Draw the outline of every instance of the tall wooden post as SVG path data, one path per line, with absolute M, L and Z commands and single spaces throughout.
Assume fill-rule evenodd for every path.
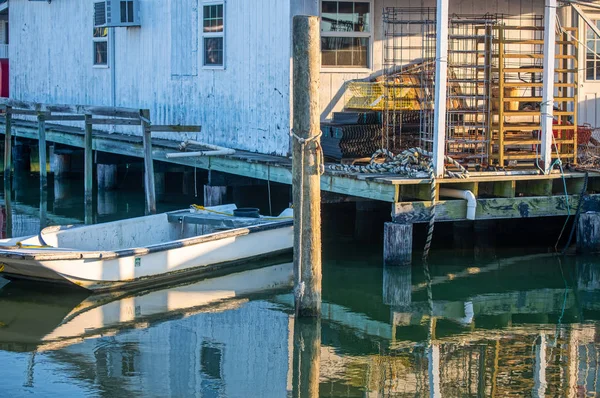
M 144 159 L 144 167 L 145 165 L 144 173 L 146 204 L 146 210 L 147 214 L 156 214 L 156 199 L 155 190 L 154 173 L 152 149 L 150 121 L 150 112 L 146 109 L 140 110 L 143 139 Z
M 11 128 L 12 120 L 12 116 L 11 112 L 13 107 L 6 106 L 5 123 L 5 141 L 4 164 L 4 179 L 8 181 L 11 177 L 12 161 L 12 126 Z
M 295 398 L 317 398 L 319 394 L 320 359 L 321 339 L 321 321 L 319 317 L 314 318 L 296 318 L 294 322 L 293 368 L 292 377 L 292 396 Z
M 85 176 L 84 185 L 85 204 L 92 203 L 93 187 L 93 155 L 92 132 L 93 126 L 91 122 L 91 115 L 86 114 L 85 118 L 84 161 L 84 172 Z
M 6 216 L 5 220 L 6 226 L 6 233 L 5 238 L 12 238 L 12 229 L 13 225 L 12 214 L 12 181 L 11 177 L 7 178 L 5 173 L 4 186 L 4 195 Z
M 47 190 L 47 154 L 46 139 L 45 116 L 43 113 L 38 113 L 37 117 L 38 123 L 38 131 L 39 153 L 40 180 L 40 188 L 43 193 Z
M 294 272 L 296 292 L 295 305 L 297 316 L 319 316 L 321 308 L 321 241 L 320 192 L 320 158 L 318 152 L 320 148 L 319 140 L 320 126 L 318 97 L 320 66 L 320 40 L 319 21 L 317 17 L 297 15 L 293 19 L 293 84 L 292 177 L 294 212 Z

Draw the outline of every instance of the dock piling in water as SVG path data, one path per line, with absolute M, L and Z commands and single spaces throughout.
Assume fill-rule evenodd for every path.
M 12 126 L 11 119 L 12 117 L 11 112 L 12 108 L 9 106 L 6 107 L 5 122 L 5 142 L 4 165 L 4 176 L 5 180 L 10 179 L 12 162 Z
M 320 42 L 319 19 L 313 16 L 296 15 L 293 19 L 293 114 L 292 145 L 292 181 L 294 212 L 294 259 L 295 305 L 297 316 L 320 316 L 321 308 L 321 235 L 320 192 L 320 170 L 322 166 L 320 154 L 320 115 L 319 104 Z
M 154 173 L 151 136 L 150 115 L 150 110 L 144 109 L 140 111 L 143 140 L 144 158 L 144 169 L 146 204 L 146 210 L 148 214 L 156 214 L 156 201 Z
M 384 263 L 387 265 L 410 265 L 412 258 L 413 224 L 402 224 L 391 222 L 386 222 L 384 225 Z
M 581 253 L 600 253 L 600 213 L 596 212 L 589 212 L 580 214 L 577 227 L 577 251 Z
M 85 200 L 85 204 L 92 203 L 93 185 L 93 154 L 92 131 L 93 126 L 91 122 L 92 115 L 86 113 L 85 118 L 84 160 L 84 170 L 85 178 L 84 182 Z

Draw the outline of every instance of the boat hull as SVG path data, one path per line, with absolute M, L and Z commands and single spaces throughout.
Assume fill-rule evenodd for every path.
M 209 276 L 218 273 L 231 266 L 238 266 L 243 263 L 291 252 L 293 244 L 293 230 L 291 224 L 275 228 L 261 230 L 243 235 L 233 236 L 228 235 L 195 244 L 182 244 L 163 250 L 152 250 L 148 248 L 132 249 L 117 256 L 86 256 L 84 251 L 80 258 L 64 259 L 52 259 L 51 254 L 39 259 L 33 253 L 54 253 L 59 257 L 66 252 L 42 250 L 29 252 L 30 256 L 20 257 L 0 252 L 0 259 L 4 269 L 3 276 L 57 283 L 73 284 L 95 292 L 144 287 L 180 280 L 192 275 L 196 276 L 205 273 Z

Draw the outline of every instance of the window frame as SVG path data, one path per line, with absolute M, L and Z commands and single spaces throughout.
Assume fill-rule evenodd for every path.
M 584 71 L 583 75 L 585 82 L 596 83 L 600 83 L 600 73 L 597 72 L 600 67 L 600 49 L 597 47 L 600 47 L 600 39 L 587 24 L 584 24 L 584 34 L 585 46 L 583 46 L 584 56 L 583 54 L 584 62 Z M 596 54 L 592 60 L 588 60 L 588 41 L 593 41 L 595 45 L 594 47 L 596 50 Z M 588 62 L 593 62 L 594 64 L 593 68 L 594 72 L 595 78 L 588 78 Z M 592 21 L 599 27 L 600 19 L 593 19 Z M 592 39 L 588 39 L 587 35 L 591 30 L 593 37 Z
M 211 70 L 226 70 L 226 33 L 227 25 L 226 0 L 206 0 L 201 2 L 201 17 L 199 20 L 201 36 L 200 45 L 200 64 L 202 69 Z M 223 28 L 222 32 L 204 32 L 204 6 L 216 6 L 221 4 L 223 8 Z M 222 38 L 223 48 L 223 60 L 222 65 L 209 65 L 205 64 L 205 38 Z
M 321 63 L 321 72 L 342 73 L 368 73 L 372 72 L 374 66 L 373 57 L 374 31 L 374 12 L 373 8 L 374 4 L 374 0 L 319 0 L 319 18 L 322 19 L 323 1 L 334 1 L 338 3 L 348 1 L 355 3 L 369 3 L 369 22 L 370 32 L 325 32 L 321 31 L 321 26 L 319 26 L 320 38 L 327 37 L 358 38 L 368 38 L 368 46 L 367 55 L 368 59 L 367 66 L 350 66 L 346 67 L 336 66 L 326 66 Z
M 92 67 L 99 69 L 108 69 L 110 65 L 110 44 L 109 37 L 111 33 L 106 24 L 106 19 L 104 25 L 96 25 L 95 17 L 94 15 L 93 20 L 92 29 L 106 29 L 106 36 L 102 37 L 94 37 L 94 33 L 92 33 Z M 96 64 L 96 42 L 106 42 L 106 64 Z M 97 3 L 106 3 L 106 1 L 93 1 L 94 11 Z

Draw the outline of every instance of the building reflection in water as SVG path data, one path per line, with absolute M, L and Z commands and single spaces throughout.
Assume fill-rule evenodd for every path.
M 600 267 L 594 259 L 568 258 L 560 263 L 550 256 L 531 256 L 500 260 L 477 266 L 449 262 L 432 266 L 429 284 L 419 263 L 408 269 L 373 267 L 368 271 L 342 262 L 324 268 L 324 299 L 322 320 L 296 322 L 293 318 L 293 298 L 290 292 L 291 264 L 279 265 L 136 295 L 92 297 L 35 293 L 12 282 L 0 289 L 0 362 L 9 364 L 3 374 L 8 381 L 7 393 L 29 391 L 58 392 L 67 379 L 87 394 L 116 397 L 149 394 L 154 396 L 263 397 L 302 396 L 400 397 L 405 396 L 559 396 L 574 397 L 592 395 L 599 390 L 599 363 Z

